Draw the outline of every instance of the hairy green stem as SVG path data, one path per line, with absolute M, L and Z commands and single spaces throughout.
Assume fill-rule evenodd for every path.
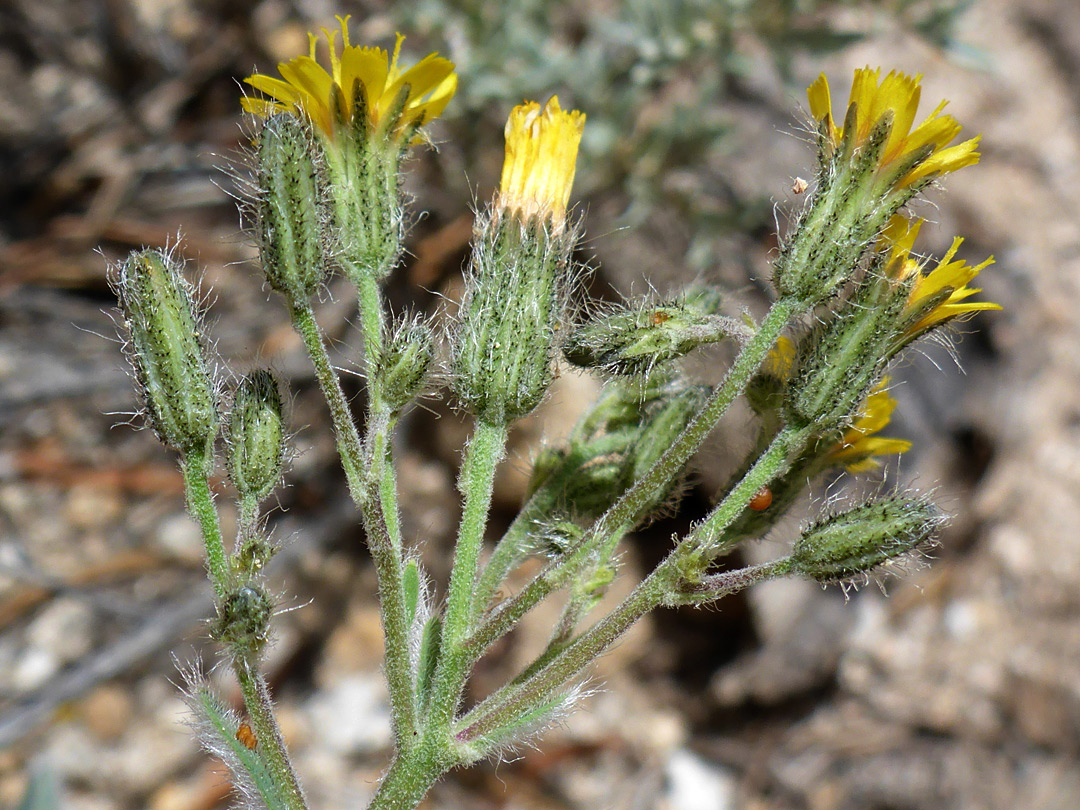
M 381 782 L 376 795 L 367 810 L 411 810 L 419 805 L 424 796 L 444 771 L 442 763 L 437 760 L 406 757 L 399 754 L 394 760 Z
M 357 289 L 359 312 L 363 337 L 363 366 L 366 374 L 368 405 L 366 435 L 371 451 L 372 474 L 379 483 L 379 493 L 390 539 L 400 555 L 402 544 L 396 478 L 393 464 L 390 440 L 396 421 L 383 402 L 381 381 L 375 371 L 379 355 L 383 352 L 385 336 L 385 317 L 379 284 L 374 274 L 361 269 L 352 268 L 348 274 Z
M 477 659 L 495 641 L 515 626 L 524 615 L 547 596 L 565 585 L 594 548 L 605 543 L 614 534 L 621 534 L 631 527 L 641 509 L 676 477 L 733 402 L 744 390 L 787 324 L 806 306 L 795 298 L 782 298 L 776 302 L 735 360 L 724 379 L 700 411 L 654 466 L 619 498 L 574 547 L 547 566 L 515 596 L 498 606 L 467 642 L 471 652 Z
M 484 567 L 477 584 L 473 610 L 474 619 L 478 618 L 489 605 L 508 574 L 528 552 L 527 544 L 532 539 L 537 522 L 553 515 L 565 488 L 581 470 L 581 465 L 590 459 L 607 453 L 626 450 L 626 438 L 615 436 L 597 440 L 586 446 L 571 443 L 571 447 L 557 470 L 544 480 L 523 506 L 496 546 Z
M 323 333 L 316 320 L 310 304 L 304 302 L 293 305 L 291 313 L 294 327 L 302 339 L 314 366 L 317 379 L 330 409 L 338 451 L 346 476 L 351 496 L 355 503 L 360 504 L 367 498 L 368 494 L 363 468 L 363 454 L 361 440 L 349 406 L 326 348 Z
M 723 533 L 739 516 L 756 493 L 774 479 L 790 470 L 792 458 L 805 447 L 812 436 L 811 430 L 786 429 L 780 431 L 744 477 L 696 528 L 685 542 L 689 551 L 702 551 L 712 560 L 724 549 Z
M 548 699 L 607 649 L 640 618 L 659 605 L 678 600 L 676 596 L 688 586 L 687 575 L 707 567 L 710 558 L 698 559 L 719 532 L 733 521 L 759 489 L 788 468 L 790 455 L 803 439 L 803 432 L 782 431 L 742 480 L 714 510 L 704 524 L 683 540 L 647 578 L 634 589 L 616 609 L 560 651 L 544 666 L 522 681 L 514 682 L 493 694 L 458 723 L 455 738 L 464 743 L 482 738 L 503 727 L 511 726 L 532 707 Z M 763 569 L 773 575 L 784 573 L 786 568 Z M 744 587 L 752 582 L 744 577 L 735 581 Z
M 506 424 L 492 424 L 478 419 L 459 477 L 459 488 L 464 498 L 464 506 L 457 539 L 442 632 L 440 660 L 434 678 L 429 723 L 429 735 L 432 739 L 444 735 L 449 727 L 469 670 L 470 658 L 463 654 L 462 641 L 469 631 L 480 554 L 489 512 L 496 468 L 504 452 L 508 429 Z
M 360 319 L 364 340 L 364 365 L 367 376 L 369 408 L 373 412 L 381 409 L 381 398 L 380 382 L 373 371 L 379 355 L 382 351 L 384 338 L 384 316 L 382 298 L 377 281 L 372 272 L 355 272 L 349 274 L 357 289 Z
M 292 767 L 279 726 L 273 711 L 273 705 L 265 679 L 258 670 L 256 662 L 243 655 L 236 655 L 233 659 L 233 668 L 239 683 L 247 712 L 252 724 L 260 751 L 267 764 L 282 796 L 291 810 L 306 810 L 306 803 L 295 772 Z
M 199 524 L 204 543 L 209 575 L 218 603 L 224 598 L 233 582 L 233 575 L 224 545 L 218 514 L 207 478 L 207 457 L 204 453 L 189 452 L 181 460 L 187 505 L 190 513 Z
M 397 527 L 396 501 L 392 504 L 393 518 L 389 517 L 383 501 L 383 475 L 364 475 L 365 455 L 357 429 L 310 305 L 302 304 L 293 308 L 294 325 L 304 341 L 315 368 L 317 378 L 332 415 L 339 454 L 348 479 L 350 494 L 361 510 L 369 547 L 376 569 L 379 591 L 379 601 L 386 644 L 386 670 L 390 691 L 396 740 L 400 750 L 406 750 L 415 743 L 417 728 L 414 679 L 409 654 L 410 624 L 406 608 L 403 578 L 403 561 L 400 544 L 390 533 L 390 525 Z M 387 441 L 391 422 L 381 422 L 381 441 Z M 385 451 L 381 451 L 374 465 L 385 465 Z
M 403 545 L 395 469 L 393 463 L 391 440 L 397 421 L 395 415 L 384 409 L 369 412 L 366 439 L 369 446 L 369 462 L 371 466 L 370 474 L 378 485 L 381 507 L 390 541 L 400 558 Z
M 253 661 L 243 654 L 230 651 L 233 668 L 241 688 L 245 704 L 262 751 L 280 791 L 291 810 L 305 810 L 306 806 L 298 781 L 290 763 L 273 711 L 272 703 L 265 682 Z M 234 576 L 224 547 L 217 510 L 207 480 L 207 459 L 202 453 L 187 453 L 182 462 L 189 510 L 199 523 L 206 551 L 210 576 L 219 605 L 234 584 Z M 242 520 L 250 519 L 252 498 L 241 503 Z
M 257 498 L 251 495 L 246 495 L 241 498 L 239 506 L 238 526 L 241 534 L 246 531 L 250 531 L 254 529 L 257 524 L 258 519 L 259 505 Z

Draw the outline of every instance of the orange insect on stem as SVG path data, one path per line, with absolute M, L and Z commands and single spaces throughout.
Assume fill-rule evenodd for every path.
M 753 497 L 748 504 L 750 509 L 760 512 L 764 511 L 769 508 L 773 501 L 773 492 L 766 486 L 760 489 Z
M 255 749 L 257 745 L 257 739 L 249 724 L 243 722 L 239 727 L 235 735 L 236 739 L 240 742 L 247 748 L 251 750 Z

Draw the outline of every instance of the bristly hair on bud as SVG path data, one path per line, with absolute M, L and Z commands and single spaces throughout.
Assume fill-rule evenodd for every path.
M 182 263 L 167 251 L 145 250 L 133 253 L 121 264 L 110 269 L 109 281 L 119 301 L 127 333 L 126 346 L 149 423 L 164 444 L 185 454 L 194 453 L 209 458 L 218 427 L 217 393 L 207 346 L 191 286 L 184 277 Z
M 946 516 L 929 499 L 918 497 L 890 497 L 868 502 L 827 517 L 807 527 L 796 543 L 791 558 L 793 572 L 825 584 L 858 584 L 889 566 L 894 567 L 924 552 L 934 544 L 936 535 L 947 521 Z
M 262 585 L 254 581 L 237 586 L 226 595 L 218 607 L 218 614 L 212 626 L 212 637 L 245 656 L 259 653 L 268 641 L 269 624 L 273 609 L 273 600 Z
M 336 247 L 333 235 L 334 217 L 324 150 L 303 121 L 291 115 L 278 115 L 268 120 L 259 132 L 255 152 L 256 190 L 250 206 L 255 215 L 256 235 L 263 271 L 270 286 L 284 296 L 292 306 L 305 303 L 324 281 Z
M 225 433 L 228 445 L 227 458 L 230 479 L 242 497 L 260 501 L 267 497 L 281 478 L 285 445 L 285 434 L 283 420 L 283 402 L 279 382 L 270 370 L 259 369 L 243 377 L 235 391 Z
M 528 414 L 540 403 L 552 380 L 557 333 L 561 327 L 576 274 L 572 254 L 580 232 L 567 220 L 566 212 L 584 117 L 580 112 L 563 112 L 554 97 L 542 113 L 536 104 L 523 105 L 512 112 L 507 125 L 507 146 L 502 183 L 489 212 L 478 219 L 464 297 L 459 313 L 459 326 L 453 338 L 453 390 L 463 405 L 491 424 L 505 423 Z
M 564 357 L 573 365 L 610 374 L 647 377 L 656 369 L 665 369 L 672 363 L 700 347 L 721 342 L 729 337 L 743 341 L 750 332 L 744 324 L 736 319 L 716 314 L 720 301 L 719 296 L 697 295 L 680 299 L 655 302 L 647 301 L 619 307 L 605 313 L 600 313 L 572 329 L 563 347 Z
M 388 336 L 375 360 L 372 372 L 379 381 L 380 393 L 384 404 L 393 412 L 399 412 L 421 394 L 428 380 L 435 358 L 435 334 L 429 323 L 420 315 L 398 319 L 390 328 Z

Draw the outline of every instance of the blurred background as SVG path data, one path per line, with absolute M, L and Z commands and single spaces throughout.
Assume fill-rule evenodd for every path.
M 552 94 L 589 114 L 575 194 L 588 225 L 581 258 L 595 268 L 589 290 L 597 299 L 676 290 L 699 277 L 731 290 L 728 312 L 763 311 L 778 231 L 796 204 L 793 180 L 813 175 L 803 89 L 822 70 L 844 100 L 853 67 L 869 64 L 924 74 L 924 110 L 946 97 L 968 133 L 983 133 L 983 163 L 952 176 L 921 205 L 923 250 L 939 255 L 959 233 L 969 262 L 998 257 L 979 282 L 1005 309 L 963 325 L 955 353 L 930 344 L 894 370 L 899 408 L 889 432 L 916 444 L 883 478 L 929 490 L 955 517 L 932 567 L 849 596 L 803 583 L 768 584 L 705 611 L 669 610 L 650 616 L 598 664 L 584 706 L 533 748 L 446 778 L 427 800 L 429 809 L 842 810 L 1072 809 L 1080 805 L 1080 9 L 1074 0 L 682 0 L 330 2 L 326 0 L 5 0 L 0 6 L 0 807 L 203 810 L 229 805 L 227 777 L 187 734 L 176 666 L 215 657 L 205 638 L 210 607 L 197 531 L 185 514 L 176 463 L 139 424 L 115 329 L 105 267 L 134 248 L 173 245 L 200 275 L 221 364 L 236 372 L 269 363 L 291 383 L 295 456 L 270 522 L 286 545 L 272 576 L 284 608 L 267 664 L 296 763 L 316 809 L 362 808 L 388 758 L 389 731 L 373 573 L 339 470 L 323 405 L 280 301 L 263 290 L 235 212 L 228 173 L 248 141 L 238 105 L 242 77 L 306 50 L 306 33 L 351 12 L 353 41 L 389 45 L 401 30 L 411 59 L 437 49 L 459 65 L 461 91 L 408 168 L 417 212 L 405 263 L 388 286 L 392 307 L 434 311 L 458 294 L 474 207 L 490 198 L 502 159 L 501 127 L 512 104 Z M 444 577 L 457 514 L 453 483 L 468 426 L 442 397 L 411 413 L 398 436 L 406 535 L 423 542 L 432 572 Z M 624 590 L 708 504 L 750 440 L 748 413 L 733 413 L 699 460 L 679 516 L 654 523 L 627 544 Z M 566 371 L 540 413 L 519 428 L 496 491 L 495 531 L 515 513 L 538 441 L 556 441 L 600 383 Z M 539 614 L 482 666 L 472 687 L 476 698 L 507 677 L 544 641 L 551 616 Z M 354 368 L 359 340 L 349 290 L 334 283 L 318 309 L 342 368 Z M 734 563 L 776 555 L 828 495 L 851 487 L 838 480 Z M 716 381 L 725 365 L 723 351 L 692 364 L 692 373 Z M 226 532 L 233 518 L 226 484 L 219 485 Z M 239 699 L 228 678 L 214 673 L 224 695 Z

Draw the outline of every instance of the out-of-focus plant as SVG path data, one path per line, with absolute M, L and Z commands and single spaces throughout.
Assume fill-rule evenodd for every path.
M 433 330 L 422 318 L 388 318 L 382 288 L 404 252 L 406 201 L 400 189 L 402 161 L 456 92 L 455 66 L 434 54 L 407 69 L 383 50 L 352 45 L 345 20 L 329 39 L 329 70 L 312 53 L 279 64 L 280 79 L 256 73 L 247 81 L 262 94 L 243 103 L 261 121 L 251 154 L 254 190 L 248 204 L 265 280 L 286 304 L 327 402 L 348 487 L 362 519 L 378 580 L 395 753 L 370 808 L 413 809 L 439 776 L 530 739 L 574 706 L 591 663 L 656 606 L 707 605 L 757 582 L 793 575 L 846 586 L 918 558 L 944 521 L 934 503 L 915 493 L 879 495 L 823 516 L 804 528 L 789 553 L 764 564 L 723 572 L 717 563 L 741 542 L 767 533 L 812 478 L 831 468 L 865 469 L 908 443 L 880 436 L 895 404 L 887 393 L 887 367 L 910 343 L 993 304 L 973 301 L 970 284 L 984 267 L 956 259 L 960 241 L 936 264 L 913 253 L 920 225 L 905 208 L 937 179 L 978 161 L 977 138 L 955 143 L 961 126 L 939 107 L 918 124 L 919 79 L 867 68 L 856 71 L 849 101 L 836 112 L 824 75 L 808 89 L 818 150 L 816 177 L 773 265 L 774 304 L 760 321 L 721 316 L 719 290 L 698 287 L 667 300 L 630 302 L 574 323 L 584 269 L 574 261 L 583 221 L 570 205 L 586 115 L 562 109 L 557 98 L 515 106 L 505 123 L 505 156 L 498 190 L 477 218 L 463 298 L 455 316 L 447 374 L 455 401 L 475 422 L 458 479 L 462 511 L 449 581 L 441 598 L 423 569 L 416 539 L 403 536 L 392 437 L 402 411 L 422 392 L 437 362 Z M 147 422 L 180 457 L 190 511 L 201 527 L 217 610 L 211 628 L 241 687 L 246 715 L 233 713 L 196 672 L 189 675 L 188 696 L 202 742 L 228 764 L 250 802 L 276 810 L 302 810 L 306 801 L 279 730 L 260 665 L 276 604 L 262 570 L 275 549 L 260 508 L 282 477 L 286 433 L 281 384 L 269 371 L 253 371 L 223 392 L 192 288 L 174 255 L 149 249 L 135 253 L 112 272 Z M 625 535 L 670 501 L 689 461 L 735 400 L 745 394 L 758 417 L 758 438 L 710 513 L 673 542 L 666 557 L 616 606 L 593 621 L 617 569 Z M 557 354 L 604 377 L 608 383 L 563 444 L 538 454 L 521 514 L 486 554 L 484 544 L 494 480 L 512 424 L 532 412 L 547 394 Z M 367 412 L 358 426 L 332 364 L 311 300 L 335 271 L 354 284 L 359 302 Z M 463 705 L 466 684 L 482 656 L 539 604 L 555 598 L 563 605 L 545 650 L 475 706 Z M 714 387 L 694 383 L 680 366 L 683 358 L 721 340 L 739 347 L 723 381 Z M 208 481 L 221 458 L 235 489 L 240 517 L 236 542 L 227 548 Z M 523 562 L 537 557 L 544 563 L 516 593 L 506 583 Z

